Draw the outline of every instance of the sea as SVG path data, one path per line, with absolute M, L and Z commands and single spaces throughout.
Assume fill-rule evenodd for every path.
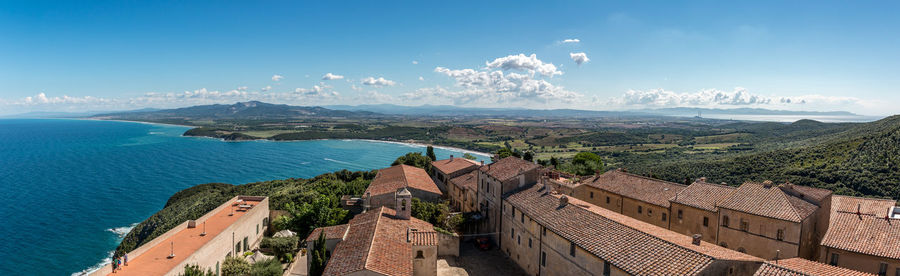
M 189 127 L 181 126 L 110 121 L 53 119 L 0 119 L 0 275 L 80 275 L 94 270 L 108 262 L 112 251 L 133 226 L 162 208 L 169 197 L 178 191 L 198 184 L 216 182 L 238 184 L 286 178 L 306 178 L 339 170 L 369 170 L 387 167 L 397 157 L 409 152 L 425 152 L 423 145 L 360 140 L 322 140 L 283 142 L 263 141 L 225 142 L 217 139 L 181 136 Z M 464 155 L 464 150 L 449 148 L 435 148 L 438 159 Z M 489 162 L 489 156 L 472 153 L 481 160 Z

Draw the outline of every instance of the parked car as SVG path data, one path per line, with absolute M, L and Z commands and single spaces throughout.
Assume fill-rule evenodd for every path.
M 482 250 L 490 250 L 492 247 L 492 243 L 491 243 L 489 238 L 484 237 L 475 239 L 475 243 L 476 247 Z

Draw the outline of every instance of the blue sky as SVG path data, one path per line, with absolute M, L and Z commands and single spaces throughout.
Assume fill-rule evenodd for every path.
M 174 107 L 253 100 L 303 105 L 395 103 L 406 105 L 441 104 L 608 110 L 689 106 L 725 108 L 752 107 L 795 110 L 844 110 L 869 115 L 886 115 L 900 112 L 892 103 L 899 102 L 900 26 L 895 2 L 763 1 L 618 1 L 614 2 L 586 1 L 505 2 L 497 1 L 310 2 L 290 1 L 71 1 L 5 1 L 0 4 L 0 114 L 44 110 L 61 111 L 116 110 L 150 107 Z

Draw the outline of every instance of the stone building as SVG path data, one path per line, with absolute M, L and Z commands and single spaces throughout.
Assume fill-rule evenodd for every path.
M 751 275 L 764 263 L 762 259 L 720 247 L 696 238 L 685 236 L 604 208 L 598 207 L 577 199 L 551 192 L 549 188 L 539 184 L 522 188 L 506 197 L 503 204 L 500 249 L 530 275 Z
M 705 177 L 695 182 L 676 194 L 671 200 L 671 211 L 672 217 L 669 229 L 675 232 L 690 236 L 696 234 L 700 234 L 703 240 L 714 244 L 718 244 L 718 205 L 730 196 L 735 189 L 734 187 L 710 183 L 707 183 Z
M 671 214 L 669 212 L 670 200 L 677 193 L 684 189 L 685 185 L 628 173 L 620 169 L 611 171 L 586 179 L 575 188 L 575 197 L 584 201 L 663 228 L 669 228 Z
M 448 186 L 450 180 L 457 177 L 468 173 L 475 170 L 479 167 L 480 163 L 475 161 L 464 158 L 453 157 L 452 154 L 449 159 L 438 160 L 431 162 L 433 169 L 432 173 L 434 181 L 442 191 L 449 193 L 451 192 Z
M 828 264 L 880 275 L 900 276 L 900 208 L 895 206 L 896 202 L 892 200 L 875 199 L 844 196 L 833 196 L 830 224 L 819 248 L 818 260 Z
M 111 265 L 106 265 L 89 275 L 166 275 L 173 276 L 183 274 L 185 265 L 198 265 L 203 271 L 210 270 L 219 275 L 226 256 L 242 256 L 242 253 L 255 249 L 267 228 L 269 212 L 269 197 L 245 196 L 236 196 L 196 220 L 188 220 L 139 247 L 127 253 L 129 258 L 128 265 L 113 274 Z
M 743 184 L 718 206 L 719 212 L 719 225 L 718 240 L 720 246 L 730 248 L 756 256 L 768 259 L 801 257 L 809 259 L 814 259 L 818 245 L 817 222 L 824 216 L 823 223 L 827 223 L 827 218 L 830 207 L 831 192 L 827 190 L 789 184 L 775 185 L 770 181 L 762 183 L 747 182 Z
M 437 256 L 442 255 L 458 255 L 458 236 L 439 234 L 430 223 L 411 217 L 411 209 L 408 205 L 413 195 L 406 189 L 402 189 L 395 194 L 395 209 L 381 206 L 355 216 L 348 224 L 315 229 L 306 240 L 306 247 L 312 250 L 320 232 L 326 234 L 326 250 L 331 250 L 331 254 L 323 275 L 437 275 Z
M 541 166 L 516 157 L 508 157 L 478 168 L 477 200 L 482 219 L 478 227 L 480 232 L 485 233 L 493 233 L 492 237 L 495 242 L 499 241 L 501 206 L 502 206 L 502 197 L 511 192 L 519 188 L 529 186 L 535 184 L 539 179 Z
M 791 258 L 788 259 L 768 261 L 760 267 L 760 268 L 753 276 L 805 276 L 809 275 L 826 276 L 873 276 L 875 275 L 845 268 L 838 267 L 825 264 L 800 258 Z
M 385 206 L 391 207 L 394 206 L 395 193 L 399 190 L 405 188 L 411 193 L 413 197 L 418 198 L 424 201 L 437 201 L 442 197 L 442 193 L 432 179 L 425 170 L 415 167 L 402 164 L 379 170 L 375 177 L 367 188 L 362 198 L 361 203 L 368 206 L 369 209 Z M 356 201 L 358 205 L 361 201 Z
M 449 180 L 448 191 L 451 207 L 458 211 L 466 213 L 477 211 L 476 205 L 477 195 L 478 171 L 473 170 L 473 171 L 467 173 L 456 177 Z

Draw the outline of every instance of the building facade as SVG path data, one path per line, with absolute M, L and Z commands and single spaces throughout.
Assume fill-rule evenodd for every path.
M 400 190 L 405 188 L 411 193 L 413 197 L 418 198 L 424 201 L 439 201 L 443 194 L 441 191 L 424 169 L 402 164 L 379 170 L 375 177 L 367 188 L 362 199 L 362 204 L 366 206 L 370 209 L 381 207 L 394 207 L 395 193 Z
M 581 185 L 575 187 L 574 197 L 587 202 L 663 228 L 669 228 L 671 218 L 670 209 L 670 199 L 683 189 L 684 185 L 628 173 L 620 169 L 610 171 L 584 180 Z
M 833 196 L 830 225 L 826 234 L 822 240 L 819 249 L 818 261 L 832 265 L 885 276 L 900 276 L 900 211 L 894 200 L 889 200 L 840 196 Z
M 481 213 L 482 219 L 479 225 L 479 232 L 486 233 L 492 233 L 492 239 L 495 243 L 500 241 L 499 235 L 501 223 L 500 218 L 502 210 L 502 199 L 505 194 L 512 192 L 520 188 L 526 187 L 535 184 L 539 179 L 540 173 L 540 166 L 515 157 L 507 157 L 491 164 L 480 167 L 478 171 L 477 199 L 479 212 Z
M 454 157 L 452 154 L 449 159 L 437 160 L 432 162 L 432 176 L 434 181 L 441 190 L 449 193 L 449 181 L 452 179 L 476 170 L 480 165 L 484 165 L 476 161 L 463 158 Z

